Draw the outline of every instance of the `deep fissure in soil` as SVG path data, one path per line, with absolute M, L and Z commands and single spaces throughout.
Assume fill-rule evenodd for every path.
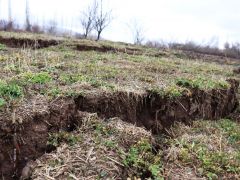
M 176 121 L 180 121 L 190 123 L 195 119 L 217 119 L 225 117 L 234 111 L 238 105 L 237 95 L 238 82 L 234 80 L 230 80 L 231 88 L 224 90 L 214 90 L 207 92 L 200 90 L 192 90 L 191 96 L 184 96 L 172 99 L 168 98 L 152 93 L 148 93 L 141 95 L 133 93 L 121 92 L 109 93 L 103 92 L 97 95 L 91 94 L 74 98 L 60 98 L 53 103 L 49 103 L 48 109 L 49 113 L 42 115 L 37 114 L 29 121 L 16 125 L 10 123 L 0 124 L 0 164 L 1 170 L 5 179 L 19 179 L 23 168 L 29 160 L 34 160 L 41 156 L 46 152 L 53 150 L 46 145 L 49 133 L 57 132 L 61 130 L 67 131 L 71 131 L 81 124 L 81 120 L 84 116 L 84 112 L 97 113 L 100 117 L 105 119 L 113 117 L 120 117 L 122 120 L 145 127 L 155 133 L 162 133 L 164 129 L 169 127 Z

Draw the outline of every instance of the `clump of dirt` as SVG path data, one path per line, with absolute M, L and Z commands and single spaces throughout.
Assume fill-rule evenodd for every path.
M 38 39 L 21 38 L 7 37 L 0 36 L 0 43 L 12 48 L 26 48 L 37 49 L 46 48 L 46 47 L 58 45 L 60 42 L 56 40 L 50 39 L 52 40 Z
M 104 92 L 100 93 L 81 95 L 75 98 L 58 98 L 50 102 L 42 96 L 28 101 L 18 108 L 5 110 L 7 115 L 0 117 L 0 147 L 0 156 L 1 160 L 0 167 L 6 180 L 13 176 L 17 178 L 19 177 L 23 168 L 29 160 L 34 160 L 41 156 L 46 152 L 51 152 L 52 148 L 46 145 L 48 139 L 49 133 L 59 132 L 60 130 L 67 131 L 73 131 L 79 124 L 80 126 L 85 112 L 97 113 L 101 118 L 106 119 L 117 117 L 123 120 L 139 126 L 143 126 L 155 133 L 160 133 L 170 126 L 176 121 L 180 121 L 190 123 L 195 119 L 218 119 L 226 116 L 234 111 L 238 105 L 238 101 L 236 96 L 239 83 L 234 80 L 228 80 L 231 85 L 230 89 L 221 90 L 217 89 L 206 92 L 201 90 L 193 89 L 190 95 L 185 95 L 181 97 L 173 99 L 165 97 L 155 93 L 148 92 L 141 95 L 131 92 L 120 92 L 108 93 Z

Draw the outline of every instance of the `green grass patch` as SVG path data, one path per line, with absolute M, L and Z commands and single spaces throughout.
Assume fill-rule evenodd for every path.
M 11 82 L 9 83 L 2 81 L 0 81 L 0 107 L 4 106 L 8 102 L 10 102 L 19 98 L 23 96 L 23 90 L 21 86 L 20 88 L 20 86 L 16 84 Z
M 185 88 L 180 87 L 175 85 L 171 85 L 173 86 L 168 86 L 163 88 L 162 86 L 162 88 L 156 87 L 154 87 L 150 89 L 149 90 L 150 93 L 157 94 L 163 97 L 174 98 L 176 98 L 182 96 L 184 91 L 185 91 Z
M 229 175 L 238 174 L 240 173 L 240 126 L 236 123 L 226 119 L 214 122 L 208 121 L 194 122 L 193 127 L 189 127 L 181 124 L 175 125 L 173 129 L 173 133 L 176 138 L 167 140 L 171 148 L 174 149 L 175 153 L 174 157 L 170 155 L 170 160 L 175 161 L 183 166 L 188 167 L 188 166 L 195 167 L 199 176 L 206 177 L 210 179 L 218 179 L 222 177 L 229 177 Z
M 2 97 L 6 97 L 12 99 L 18 98 L 22 96 L 23 94 L 23 92 L 22 87 L 18 86 L 17 84 L 11 83 L 7 83 L 3 81 L 0 81 L 0 96 Z
M 102 79 L 94 77 L 81 74 L 61 74 L 60 77 L 60 81 L 62 81 L 64 83 L 69 85 L 75 83 L 82 83 L 84 82 L 89 84 L 93 87 L 97 88 L 102 87 L 104 87 L 108 89 L 114 90 L 115 88 L 115 86 L 114 85 L 102 80 Z
M 176 81 L 176 85 L 187 88 L 207 89 L 211 89 L 218 88 L 224 89 L 229 88 L 230 84 L 223 80 L 213 80 L 209 78 L 201 77 L 196 77 L 194 78 L 178 78 Z
M 227 119 L 226 119 L 219 121 L 218 127 L 220 127 L 224 132 L 225 136 L 227 136 L 228 142 L 233 145 L 235 146 L 238 145 L 239 150 L 240 148 L 240 125 L 237 123 Z
M 51 81 L 52 81 L 51 75 L 49 73 L 45 72 L 34 73 L 30 72 L 26 72 L 26 73 L 21 74 L 21 77 L 24 79 L 21 79 L 25 82 L 23 83 L 39 84 L 45 84 Z

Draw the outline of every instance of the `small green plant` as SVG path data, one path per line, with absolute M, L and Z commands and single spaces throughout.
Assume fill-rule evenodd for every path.
M 71 146 L 72 146 L 80 141 L 81 141 L 81 137 L 78 135 L 76 135 L 71 133 L 60 131 L 62 132 L 57 133 L 49 134 L 49 136 L 48 140 L 47 145 L 51 145 L 55 147 L 57 147 L 63 142 L 64 142 L 70 145 Z
M 96 134 L 99 135 L 101 135 L 99 134 L 109 136 L 112 135 L 114 133 L 114 129 L 112 128 L 108 128 L 110 127 L 104 126 L 102 123 L 96 122 L 93 123 L 93 127 L 94 129 Z
M 152 146 L 147 139 L 142 139 L 136 144 L 130 147 L 129 151 L 128 152 L 123 160 L 123 163 L 126 167 L 130 168 L 135 169 L 135 173 L 132 175 L 139 177 L 144 177 L 144 174 L 148 174 L 150 173 L 152 178 L 157 179 L 161 179 L 162 175 L 162 170 L 161 155 L 160 153 L 156 154 L 155 155 L 152 149 Z
M 107 147 L 112 149 L 117 147 L 117 146 L 116 142 L 115 142 L 111 140 L 108 140 L 104 142 L 104 145 Z
M 60 95 L 61 93 L 61 89 L 60 89 L 57 87 L 52 87 L 48 92 L 48 96 L 52 97 L 56 97 Z
M 21 69 L 17 66 L 14 64 L 10 64 L 6 66 L 5 65 L 4 70 L 7 71 L 19 73 L 21 72 Z
M 7 83 L 3 81 L 0 81 L 0 107 L 2 107 L 8 103 L 6 102 L 11 102 L 18 99 L 19 98 L 23 96 L 23 91 L 22 87 L 21 87 L 18 85 L 12 82 Z
M 18 85 L 14 83 L 7 83 L 3 81 L 0 81 L 0 96 L 3 98 L 11 99 L 15 99 L 20 97 L 24 94 L 23 93 L 22 87 L 21 87 Z
M 4 106 L 6 103 L 6 101 L 2 98 L 0 98 L 0 107 Z

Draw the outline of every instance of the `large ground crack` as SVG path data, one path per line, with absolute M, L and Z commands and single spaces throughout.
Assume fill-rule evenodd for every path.
M 238 105 L 237 95 L 238 82 L 234 80 L 230 80 L 231 88 L 223 90 L 212 90 L 207 92 L 200 90 L 192 90 L 191 95 L 186 95 L 176 99 L 172 99 L 152 93 L 146 93 L 141 95 L 133 93 L 121 92 L 108 93 L 103 92 L 96 95 L 90 94 L 83 96 L 79 96 L 75 98 L 59 98 L 45 105 L 45 110 L 40 113 L 33 113 L 29 121 L 24 121 L 20 124 L 14 124 L 5 122 L 0 125 L 0 164 L 2 175 L 5 179 L 18 179 L 23 168 L 29 160 L 34 160 L 43 155 L 44 153 L 53 150 L 46 145 L 48 139 L 49 133 L 57 132 L 61 130 L 68 131 L 74 130 L 77 126 L 81 125 L 81 121 L 83 117 L 83 112 L 97 113 L 102 118 L 106 119 L 114 117 L 118 117 L 125 121 L 135 124 L 139 126 L 143 126 L 155 133 L 160 133 L 170 126 L 176 121 L 180 121 L 190 123 L 195 119 L 219 119 L 224 117 L 233 112 Z

